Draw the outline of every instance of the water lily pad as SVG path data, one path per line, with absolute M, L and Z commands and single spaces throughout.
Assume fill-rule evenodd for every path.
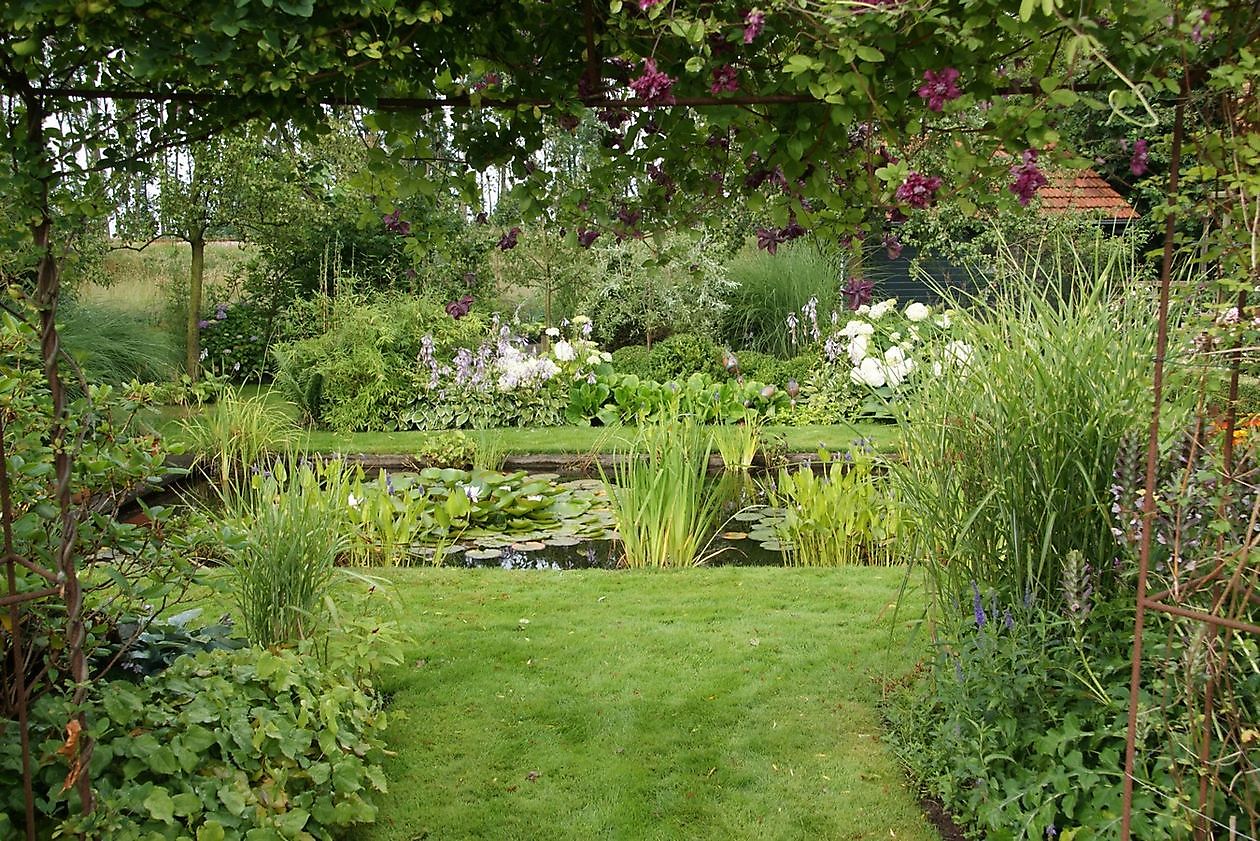
M 769 551 L 780 552 L 787 551 L 789 546 L 777 539 L 771 539 L 760 542 L 761 547 Z
M 518 551 L 539 551 L 546 548 L 546 544 L 539 541 L 524 541 L 511 544 L 511 548 Z
M 469 550 L 465 553 L 465 557 L 470 560 L 488 560 L 500 558 L 502 554 L 501 549 L 490 549 L 475 549 Z
M 755 522 L 763 519 L 763 514 L 761 509 L 739 511 L 732 516 L 732 519 L 741 522 Z
M 733 531 L 722 532 L 720 536 L 724 539 L 734 541 L 744 540 L 749 538 L 750 534 L 746 532 Z
M 545 542 L 549 545 L 556 547 L 567 547 L 580 545 L 585 541 L 575 536 L 564 534 L 558 534 L 548 538 Z

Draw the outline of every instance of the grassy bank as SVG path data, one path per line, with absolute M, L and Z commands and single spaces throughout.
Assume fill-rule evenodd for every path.
M 464 431 L 479 447 L 489 445 L 506 454 L 539 454 L 608 452 L 625 448 L 634 431 L 630 429 L 566 426 L 549 428 L 516 428 Z M 841 451 L 858 438 L 866 438 L 879 450 L 895 449 L 900 438 L 894 425 L 861 423 L 853 425 L 788 427 L 769 426 L 764 429 L 766 437 L 790 452 L 809 452 L 821 447 Z M 407 454 L 418 450 L 437 433 L 413 431 L 343 433 L 314 429 L 306 434 L 309 449 L 320 452 Z M 197 409 L 188 414 L 175 409 L 164 409 L 152 420 L 170 441 L 178 442 L 186 439 L 180 423 L 186 417 L 197 418 Z M 276 412 L 285 412 L 296 419 L 297 410 L 276 392 L 254 386 L 241 389 L 247 395 L 264 394 Z M 200 411 L 214 412 L 213 406 Z

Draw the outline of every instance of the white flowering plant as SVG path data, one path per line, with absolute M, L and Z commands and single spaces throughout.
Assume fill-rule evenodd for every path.
M 818 373 L 813 388 L 806 386 L 807 399 L 836 400 L 845 396 L 856 397 L 861 401 L 859 414 L 878 417 L 888 416 L 888 402 L 905 398 L 922 376 L 941 376 L 947 368 L 965 368 L 972 350 L 961 342 L 949 340 L 953 314 L 949 310 L 940 311 L 923 302 L 913 301 L 902 307 L 895 298 L 889 298 L 843 313 L 832 310 L 826 322 L 819 318 L 816 300 L 812 300 L 797 313 L 791 313 L 785 320 L 785 326 L 794 345 L 805 351 L 816 348 L 829 369 Z M 840 383 L 847 385 L 849 395 L 833 394 Z M 829 387 L 823 389 L 819 383 L 824 379 Z M 847 381 L 837 374 L 847 371 Z
M 535 344 L 515 329 L 515 322 L 505 322 L 496 316 L 491 321 L 491 332 L 476 349 L 459 348 L 450 362 L 437 360 L 432 340 L 422 339 L 414 377 L 419 387 L 414 402 L 402 420 L 403 427 L 428 429 L 449 428 L 484 428 L 521 425 L 546 426 L 561 424 L 572 385 L 589 381 L 610 362 L 611 356 L 590 339 L 590 321 L 582 316 L 543 331 L 546 341 Z

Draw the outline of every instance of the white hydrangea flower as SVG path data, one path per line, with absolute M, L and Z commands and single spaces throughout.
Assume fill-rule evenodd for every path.
M 884 386 L 887 381 L 883 364 L 874 357 L 866 357 L 860 364 L 851 371 L 851 380 L 856 384 L 877 388 Z
M 839 331 L 841 335 L 851 338 L 859 336 L 869 336 L 874 334 L 875 330 L 874 326 L 868 322 L 854 319 L 848 321 L 844 328 Z
M 906 318 L 912 322 L 920 322 L 925 320 L 930 317 L 931 313 L 930 307 L 920 302 L 913 302 L 906 307 L 904 313 Z
M 897 301 L 894 297 L 880 302 L 872 306 L 869 313 L 869 317 L 873 320 L 877 320 L 896 308 Z
M 547 336 L 552 337 L 556 337 L 560 336 L 560 332 L 559 328 L 555 327 L 548 327 L 545 332 Z

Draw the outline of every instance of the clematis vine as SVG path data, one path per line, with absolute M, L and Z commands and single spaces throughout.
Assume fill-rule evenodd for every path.
M 732 66 L 727 64 L 713 69 L 712 74 L 712 81 L 710 87 L 710 92 L 715 95 L 725 92 L 737 92 L 739 88 L 739 72 Z
M 383 221 L 386 230 L 399 235 L 404 236 L 409 235 L 410 231 L 410 222 L 400 219 L 400 209 L 395 209 L 394 211 L 384 216 Z
M 503 251 L 510 250 L 516 247 L 518 243 L 518 237 L 522 229 L 518 226 L 513 226 L 509 231 L 502 236 L 498 242 L 498 248 Z
M 851 277 L 842 292 L 846 300 L 846 305 L 848 309 L 855 311 L 872 300 L 874 283 L 869 280 L 857 277 Z
M 1018 197 L 1019 203 L 1023 206 L 1027 206 L 1039 189 L 1047 184 L 1048 180 L 1038 167 L 1036 151 L 1030 149 L 1023 152 L 1022 163 L 1011 168 L 1011 173 L 1016 179 L 1009 187 L 1010 191 Z
M 630 81 L 629 85 L 636 95 L 648 105 L 666 105 L 671 104 L 675 101 L 671 90 L 675 80 L 657 68 L 655 58 L 645 58 L 642 74 L 637 78 Z
M 467 315 L 470 311 L 474 300 L 471 295 L 464 295 L 459 299 L 446 304 L 445 309 L 447 313 L 457 320 Z
M 779 231 L 764 227 L 759 227 L 756 232 L 758 247 L 772 255 L 776 254 L 778 246 L 784 241 Z
M 1134 176 L 1142 176 L 1149 170 L 1149 155 L 1148 142 L 1144 139 L 1139 139 L 1134 144 L 1130 164 L 1130 170 Z
M 957 83 L 961 73 L 951 66 L 939 71 L 928 70 L 923 74 L 924 82 L 918 89 L 918 96 L 927 101 L 929 110 L 936 112 L 942 111 L 945 102 L 954 100 L 960 97 L 962 92 Z
M 887 255 L 890 260 L 895 260 L 899 258 L 904 247 L 896 235 L 891 233 L 885 233 L 882 238 L 882 244 L 886 250 Z
M 600 231 L 593 229 L 579 229 L 577 233 L 577 242 L 584 248 L 589 248 L 600 235 Z
M 895 194 L 897 199 L 916 209 L 925 209 L 934 203 L 937 191 L 942 183 L 942 178 L 935 176 L 927 176 L 916 171 L 909 173 L 905 180 L 897 189 Z

